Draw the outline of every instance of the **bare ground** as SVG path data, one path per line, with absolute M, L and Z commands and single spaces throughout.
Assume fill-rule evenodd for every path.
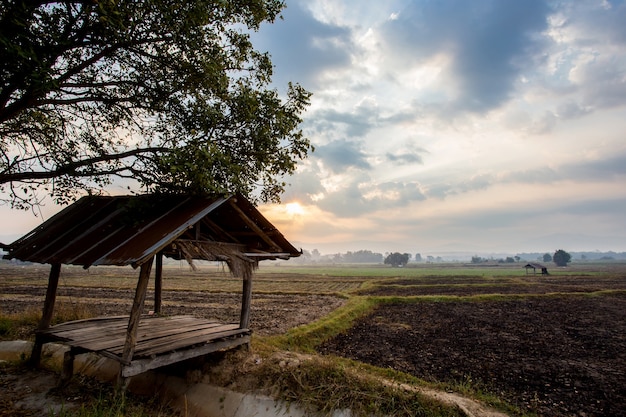
M 482 277 L 426 277 L 385 281 L 361 291 L 364 296 L 483 296 L 481 300 L 448 299 L 444 302 L 426 301 L 385 305 L 361 320 L 349 331 L 329 341 L 321 348 L 321 352 L 341 355 L 379 366 L 400 370 L 425 379 L 470 385 L 495 394 L 529 412 L 544 416 L 626 416 L 626 274 L 618 273 L 607 276 L 585 275 L 486 279 Z M 251 326 L 256 334 L 265 335 L 280 334 L 295 326 L 316 320 L 342 305 L 346 300 L 329 295 L 311 294 L 255 294 L 252 301 Z M 190 314 L 227 321 L 238 321 L 240 295 L 228 292 L 216 293 L 204 291 L 166 291 L 163 296 L 165 315 Z M 59 290 L 60 303 L 67 305 L 88 305 L 94 315 L 128 314 L 134 290 L 110 288 L 105 289 L 65 286 Z M 10 313 L 41 309 L 45 291 L 45 285 L 18 285 L 4 286 L 0 284 L 1 312 Z M 509 297 L 493 298 L 490 294 L 513 294 Z M 145 311 L 152 309 L 150 293 Z
M 251 313 L 251 327 L 255 334 L 264 335 L 280 334 L 295 326 L 309 323 L 329 313 L 345 303 L 345 299 L 334 296 L 309 294 L 305 295 L 293 294 L 253 294 Z M 241 305 L 241 295 L 230 293 L 215 293 L 203 291 L 163 291 L 162 313 L 166 315 L 191 315 L 228 322 L 238 322 Z M 57 295 L 61 298 L 57 303 L 65 308 L 77 308 L 86 309 L 94 316 L 105 316 L 129 314 L 135 290 L 125 289 L 73 287 L 60 287 Z M 0 309 L 4 314 L 17 314 L 27 311 L 38 310 L 42 308 L 45 295 L 45 286 L 36 287 L 21 285 L 10 287 L 0 287 L 2 302 Z M 144 312 L 147 313 L 153 309 L 153 293 L 148 291 Z
M 59 410 L 67 410 L 80 407 L 104 388 L 87 379 L 81 379 L 62 389 L 57 388 L 58 374 L 44 370 L 34 370 L 12 365 L 0 365 L 0 416 L 29 416 L 56 415 Z M 255 334 L 264 335 L 281 334 L 293 327 L 315 321 L 345 303 L 345 299 L 334 296 L 306 294 L 265 294 L 255 293 L 252 300 L 251 327 Z M 191 315 L 229 322 L 238 322 L 241 305 L 241 294 L 222 292 L 166 290 L 162 296 L 162 313 L 168 315 Z M 5 268 L 0 271 L 0 312 L 6 315 L 41 312 L 46 290 L 47 268 L 34 267 L 26 271 L 13 268 Z M 98 288 L 61 285 L 57 293 L 56 310 L 76 310 L 76 315 L 105 316 L 129 314 L 135 289 L 117 288 Z M 178 414 L 154 405 L 149 411 L 150 415 L 173 416 Z M 8 279 L 17 275 L 30 276 L 31 281 L 27 284 L 11 284 Z M 144 314 L 154 308 L 154 293 L 149 291 L 145 305 Z M 17 338 L 22 339 L 33 338 L 33 327 L 25 327 Z
M 590 278 L 560 278 L 537 279 L 532 283 L 521 286 L 528 295 L 502 298 L 487 297 L 477 301 L 466 300 L 438 302 L 399 303 L 381 306 L 345 333 L 337 336 L 319 349 L 323 353 L 340 355 L 378 366 L 392 368 L 429 380 L 471 385 L 492 393 L 529 412 L 544 416 L 626 416 L 626 293 L 622 291 L 589 294 L 594 291 L 625 288 L 626 278 L 622 277 L 606 280 Z M 367 292 L 378 295 L 433 295 L 440 286 L 416 286 L 414 281 L 408 280 L 389 287 L 379 286 Z M 492 287 L 478 285 L 444 286 L 446 295 L 470 295 L 502 293 L 503 284 Z

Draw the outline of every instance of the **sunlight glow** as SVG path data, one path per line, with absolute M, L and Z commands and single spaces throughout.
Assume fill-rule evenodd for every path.
M 294 202 L 286 204 L 285 208 L 287 213 L 288 214 L 292 216 L 299 215 L 303 215 L 305 211 L 301 204 L 297 202 Z

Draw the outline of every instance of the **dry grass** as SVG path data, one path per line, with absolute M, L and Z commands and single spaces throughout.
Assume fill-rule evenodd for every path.
M 260 271 L 254 274 L 254 293 L 293 294 L 345 294 L 356 290 L 370 278 L 362 277 L 330 276 L 323 273 L 317 274 L 297 273 L 286 271 L 269 273 Z M 164 268 L 163 277 L 164 289 L 178 291 L 193 289 L 197 291 L 237 293 L 241 291 L 242 283 L 240 278 L 234 278 L 227 269 L 211 265 L 200 265 L 196 271 L 190 270 L 188 266 L 179 266 L 169 265 Z M 59 286 L 94 288 L 135 289 L 139 272 L 129 267 L 93 267 L 87 270 L 73 266 L 63 266 Z M 0 286 L 28 286 L 46 288 L 49 268 L 44 266 L 17 267 L 5 264 L 0 266 Z M 149 289 L 154 289 L 154 281 L 150 280 Z
M 34 331 L 37 327 L 41 319 L 42 313 L 42 308 L 30 307 L 27 310 L 20 313 L 4 313 L 0 307 L 0 340 L 34 340 Z M 94 317 L 95 315 L 88 304 L 73 302 L 64 302 L 60 301 L 56 303 L 52 323 L 52 325 L 68 321 L 77 320 Z

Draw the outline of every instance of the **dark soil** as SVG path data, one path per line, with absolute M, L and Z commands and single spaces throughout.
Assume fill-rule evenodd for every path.
M 340 355 L 378 366 L 392 368 L 429 380 L 464 384 L 468 383 L 493 393 L 526 411 L 548 416 L 626 416 L 626 293 L 617 294 L 592 297 L 579 295 L 538 297 L 501 301 L 449 302 L 425 302 L 385 305 L 361 320 L 349 331 L 334 338 L 319 348 L 322 353 Z

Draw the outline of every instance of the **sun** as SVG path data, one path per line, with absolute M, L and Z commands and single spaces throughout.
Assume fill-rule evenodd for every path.
M 292 216 L 305 214 L 304 213 L 304 209 L 300 203 L 296 202 L 294 202 L 286 204 L 285 209 L 286 209 L 286 213 Z

